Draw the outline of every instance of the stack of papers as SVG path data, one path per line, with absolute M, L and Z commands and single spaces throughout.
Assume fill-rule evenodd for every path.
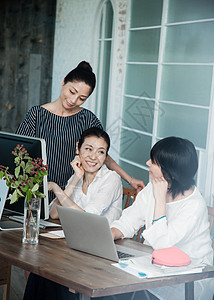
M 193 273 L 201 273 L 205 265 L 202 264 L 198 261 L 191 261 L 191 262 L 188 266 L 176 267 L 169 267 L 151 263 L 151 254 L 146 256 L 131 258 L 126 260 L 122 260 L 118 263 L 112 264 L 114 266 L 139 278 L 150 278 L 167 276 L 178 275 Z

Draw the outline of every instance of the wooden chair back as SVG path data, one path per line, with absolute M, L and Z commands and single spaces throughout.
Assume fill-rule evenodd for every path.
M 131 188 L 127 188 L 123 187 L 123 209 L 124 209 L 132 205 L 132 204 L 135 200 L 137 193 L 137 191 Z
M 7 262 L 0 260 L 0 285 L 2 285 L 4 286 L 3 293 L 3 300 L 9 300 L 10 292 L 10 288 L 11 270 L 11 264 L 10 266 Z
M 208 206 L 207 209 L 208 207 L 208 211 L 210 226 L 210 232 L 212 240 L 212 246 L 214 249 L 214 225 L 213 227 L 214 223 L 214 207 L 212 207 Z
M 124 209 L 132 205 L 135 200 L 137 195 L 137 191 L 131 188 L 127 188 L 123 187 L 123 206 L 122 204 L 123 209 Z M 143 243 L 144 240 L 142 236 L 142 231 L 144 230 L 144 226 L 143 228 L 140 228 L 137 233 L 136 233 L 132 239 L 139 242 Z

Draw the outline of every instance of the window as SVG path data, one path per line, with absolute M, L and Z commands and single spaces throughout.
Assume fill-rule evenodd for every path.
M 128 172 L 136 177 L 141 178 L 147 183 L 149 179 L 145 163 L 149 156 L 150 149 L 157 140 L 172 135 L 190 139 L 195 145 L 198 153 L 199 167 L 197 178 L 197 185 L 204 196 L 209 198 L 211 187 L 211 163 L 207 164 L 213 145 L 212 122 L 211 117 L 213 104 L 212 93 L 214 86 L 213 74 L 214 58 L 214 2 L 210 0 L 191 0 L 187 1 L 183 0 L 131 0 L 130 5 L 130 19 L 128 31 L 129 39 L 127 53 L 125 88 L 123 98 L 123 122 L 121 132 L 120 157 L 120 165 Z
M 95 112 L 101 121 L 102 124 L 105 130 L 106 128 L 107 117 L 108 103 L 108 99 L 109 79 L 111 59 L 112 38 L 113 24 L 113 10 L 112 6 L 111 1 L 104 1 L 101 13 L 100 28 L 99 33 L 99 37 L 98 44 L 99 42 L 98 60 L 97 83 L 96 104 L 96 108 Z
M 160 43 L 162 12 L 162 1 L 153 0 L 149 1 L 142 1 L 132 0 L 130 2 L 131 8 L 128 48 L 127 55 L 125 87 L 123 101 L 123 111 L 120 152 L 120 164 L 128 173 L 133 174 L 135 177 L 143 179 L 146 184 L 149 179 L 146 162 L 149 158 L 149 154 L 153 140 L 153 132 L 155 119 L 156 105 L 156 92 L 158 72 L 158 66 Z

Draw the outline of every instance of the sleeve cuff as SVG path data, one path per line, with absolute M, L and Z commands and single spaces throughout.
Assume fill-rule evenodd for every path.
M 111 224 L 111 228 L 114 227 L 121 231 L 124 236 L 124 238 L 132 238 L 134 234 L 134 232 L 132 232 L 131 233 L 130 228 L 126 228 L 126 227 L 122 225 L 120 221 L 117 220 L 115 221 Z
M 167 222 L 166 218 L 162 218 L 164 219 L 161 219 L 156 222 L 150 227 L 149 228 L 144 230 L 142 234 L 145 240 L 149 242 L 149 243 L 153 248 L 157 248 L 155 246 L 157 243 L 160 238 L 161 240 L 161 236 L 165 235 L 167 232 Z

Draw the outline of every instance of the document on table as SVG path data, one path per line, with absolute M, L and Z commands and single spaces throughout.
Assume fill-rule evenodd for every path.
M 57 230 L 53 231 L 50 231 L 45 233 L 41 233 L 40 235 L 46 237 L 54 239 L 65 238 L 64 231 L 62 230 Z
M 151 254 L 146 256 L 131 258 L 126 260 L 122 260 L 118 263 L 111 264 L 114 266 L 139 278 L 150 278 L 168 276 L 185 274 L 194 273 L 198 273 L 202 272 L 204 265 L 197 261 L 192 261 L 188 266 L 176 267 L 169 267 L 163 266 L 156 264 L 152 264 L 151 261 Z

